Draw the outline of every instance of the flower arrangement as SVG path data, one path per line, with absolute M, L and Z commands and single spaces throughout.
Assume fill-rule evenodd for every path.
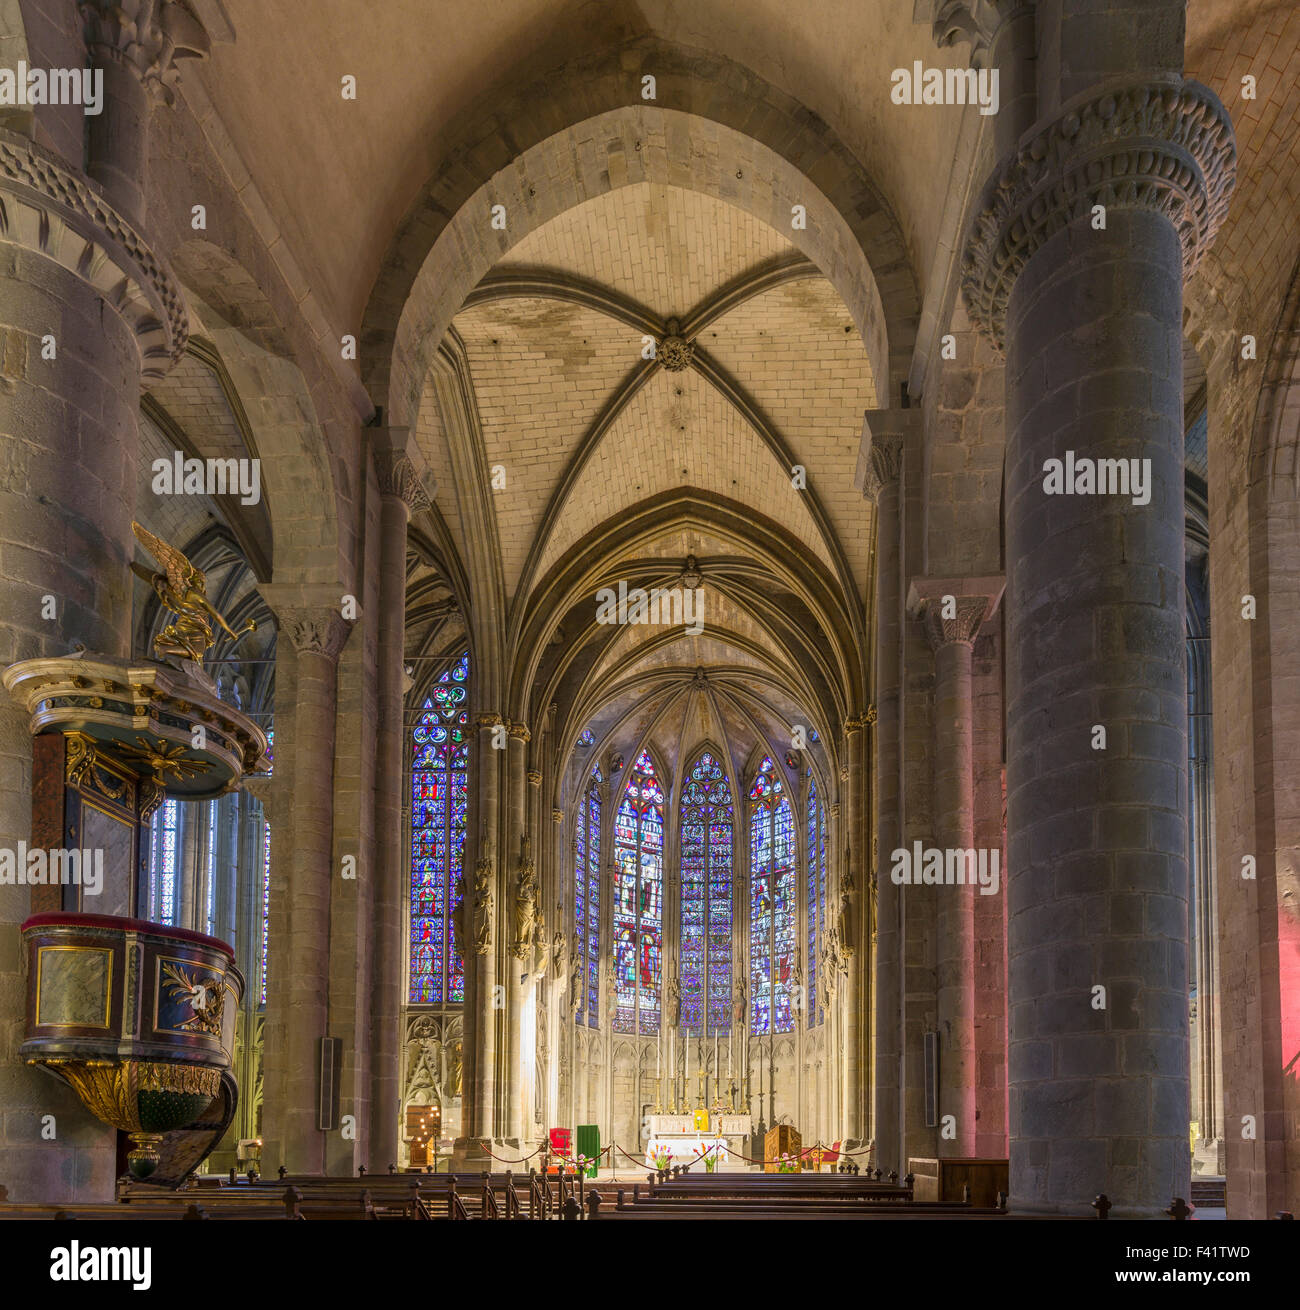
M 671 1165 L 673 1156 L 673 1152 L 667 1147 L 661 1146 L 656 1148 L 653 1156 L 656 1170 L 667 1170 Z
M 711 1174 L 717 1170 L 721 1154 L 721 1147 L 711 1147 L 704 1157 L 704 1164 L 707 1172 Z
M 798 1169 L 798 1163 L 795 1157 L 789 1153 L 784 1153 L 777 1160 L 778 1167 L 777 1173 L 795 1173 Z

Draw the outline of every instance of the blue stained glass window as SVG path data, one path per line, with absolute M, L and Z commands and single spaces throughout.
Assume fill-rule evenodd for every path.
M 790 988 L 796 942 L 796 887 L 793 814 L 782 779 L 770 757 L 764 757 L 750 791 L 751 881 L 751 1033 L 791 1032 L 793 1024 Z
M 468 712 L 469 653 L 465 652 L 440 677 L 426 700 L 413 732 L 414 750 L 412 773 L 412 841 L 409 908 L 410 912 L 409 1002 L 413 1003 L 464 1002 L 464 964 L 460 943 L 456 942 L 452 916 L 464 893 L 464 863 L 470 755 Z
M 643 751 L 631 768 L 615 820 L 613 899 L 612 913 L 615 974 L 615 1006 L 611 1027 L 618 1032 L 653 1034 L 659 1031 L 662 941 L 663 791 L 648 753 Z
M 216 933 L 216 889 L 217 875 L 216 842 L 219 819 L 219 801 L 212 800 L 208 807 L 207 845 L 205 855 L 205 933 L 212 935 Z
M 594 735 L 590 729 L 584 729 L 579 736 L 577 746 L 582 749 L 588 749 L 595 744 L 595 739 Z
M 808 861 L 807 867 L 808 923 L 807 1018 L 809 1024 L 820 1023 L 824 1017 L 818 1003 L 817 980 L 818 952 L 821 935 L 825 931 L 827 862 L 826 855 L 826 814 L 818 793 L 815 779 L 809 769 L 808 809 L 807 813 Z
M 708 750 L 697 759 L 683 790 L 680 813 L 682 1027 L 693 1034 L 729 1034 L 731 1025 L 732 879 L 733 806 L 730 786 L 721 762 Z
M 151 921 L 177 927 L 179 816 L 179 802 L 173 799 L 165 799 L 153 815 L 150 851 L 150 904 L 149 917 Z
M 578 1021 L 597 1028 L 599 1021 L 600 871 L 601 819 L 601 774 L 598 766 L 592 772 L 587 789 L 580 799 L 576 824 L 574 881 L 575 899 L 575 950 L 583 965 L 584 985 L 579 988 L 575 1008 Z

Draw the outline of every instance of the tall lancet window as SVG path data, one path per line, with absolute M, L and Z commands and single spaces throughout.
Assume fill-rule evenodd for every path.
M 150 854 L 150 877 L 149 916 L 151 921 L 172 926 L 177 926 L 180 894 L 180 856 L 179 852 L 180 812 L 178 800 L 168 798 L 163 801 L 153 815 Z
M 808 780 L 807 837 L 808 951 L 806 1021 L 810 1026 L 822 1021 L 823 1015 L 818 1003 L 817 980 L 818 948 L 826 926 L 826 838 L 827 830 L 825 810 L 820 798 L 815 779 L 809 769 Z
M 452 916 L 464 889 L 462 880 L 467 816 L 469 758 L 468 695 L 469 657 L 467 651 L 446 670 L 434 685 L 414 729 L 414 752 L 412 774 L 412 852 L 410 886 L 410 951 L 408 1000 L 412 1003 L 464 1002 L 464 967 L 460 944 L 455 939 Z
M 591 773 L 588 787 L 580 799 L 576 823 L 574 883 L 575 901 L 575 951 L 578 962 L 582 965 L 582 983 L 577 989 L 575 1008 L 578 1022 L 597 1028 L 599 1020 L 600 897 L 601 791 L 602 774 L 597 766 Z
M 770 757 L 764 757 L 750 791 L 751 851 L 751 1033 L 790 1032 L 793 1027 L 790 987 L 795 945 L 796 886 L 793 814 L 782 779 Z
M 613 942 L 615 972 L 615 1005 L 611 1026 L 618 1032 L 653 1034 L 659 1031 L 662 940 L 663 791 L 650 756 L 643 751 L 632 767 L 616 817 L 614 861 Z
M 731 995 L 733 814 L 731 789 L 722 763 L 708 750 L 699 757 L 688 776 L 682 795 L 680 814 L 681 922 L 680 956 L 681 960 L 682 1025 L 693 1033 L 730 1033 Z

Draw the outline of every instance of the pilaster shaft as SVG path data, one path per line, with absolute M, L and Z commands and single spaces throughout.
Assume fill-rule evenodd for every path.
M 328 1035 L 328 1002 L 331 881 L 333 874 L 334 763 L 338 660 L 351 627 L 335 607 L 293 590 L 270 584 L 262 592 L 279 619 L 281 646 L 292 650 L 292 729 L 277 746 L 276 773 L 287 781 L 288 840 L 280 847 L 286 908 L 277 918 L 285 930 L 267 982 L 265 1134 L 279 1160 L 295 1172 L 323 1172 L 325 1160 L 325 1136 L 318 1126 L 318 1040 Z
M 876 1167 L 903 1172 L 899 1111 L 902 1006 L 899 890 L 886 875 L 891 853 L 901 845 L 899 721 L 901 580 L 901 559 L 899 481 L 906 434 L 920 421 L 920 409 L 869 411 L 864 422 L 865 463 L 863 493 L 875 501 L 876 529 L 875 566 L 875 760 L 877 785 L 876 926 L 874 997 L 874 1126 Z
M 380 497 L 378 642 L 375 804 L 374 970 L 371 994 L 371 1155 L 376 1167 L 397 1158 L 401 1093 L 400 1054 L 403 941 L 404 831 L 402 820 L 405 673 L 404 656 L 407 527 L 412 510 L 427 503 L 405 450 L 406 431 L 402 429 L 370 430 Z
M 935 658 L 934 731 L 934 784 L 937 845 L 946 851 L 974 852 L 974 790 L 972 652 L 975 639 L 1001 597 L 1001 579 L 924 579 L 913 584 L 910 608 L 924 624 Z M 938 897 L 936 995 L 939 1037 L 939 1111 L 941 1122 L 950 1115 L 955 1121 L 955 1136 L 939 1133 L 939 1153 L 958 1157 L 975 1155 L 977 1062 L 975 1032 L 975 898 L 982 891 L 971 884 L 944 884 L 933 889 Z

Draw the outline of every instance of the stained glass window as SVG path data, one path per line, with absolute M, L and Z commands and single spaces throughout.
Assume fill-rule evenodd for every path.
M 179 839 L 179 802 L 173 799 L 165 799 L 153 816 L 150 852 L 149 917 L 151 921 L 177 927 L 177 918 Z
M 269 956 L 269 913 L 271 850 L 271 831 L 269 822 L 263 822 L 263 838 L 261 892 L 261 967 L 260 1002 L 264 1007 L 266 1003 Z
M 593 732 L 589 729 L 584 729 L 580 735 L 577 742 L 578 747 L 582 749 L 588 749 L 595 744 L 595 738 Z
M 793 814 L 782 779 L 770 757 L 764 757 L 749 793 L 751 834 L 751 961 L 751 1033 L 791 1032 L 793 1024 L 790 990 L 795 947 L 796 887 Z
M 683 1028 L 695 1035 L 730 1032 L 731 999 L 733 810 L 731 790 L 723 764 L 708 750 L 697 759 L 683 790 L 680 813 L 681 925 L 680 957 Z
M 576 825 L 574 881 L 575 903 L 575 948 L 578 959 L 583 962 L 583 984 L 578 989 L 575 1008 L 578 1021 L 597 1028 L 599 1020 L 600 875 L 601 773 L 598 767 L 592 772 L 587 789 L 580 799 Z
M 469 746 L 468 705 L 469 654 L 464 652 L 440 677 L 426 700 L 414 730 L 414 754 L 412 772 L 412 850 L 410 884 L 409 1002 L 464 1002 L 464 963 L 459 943 L 454 939 L 453 914 L 464 893 L 463 868 L 468 794 Z
M 207 843 L 205 855 L 205 932 L 211 936 L 216 933 L 216 886 L 218 877 L 216 842 L 219 823 L 219 800 L 208 802 Z
M 663 791 L 650 756 L 643 751 L 632 766 L 615 820 L 613 910 L 612 918 L 615 973 L 615 1006 L 611 1027 L 618 1032 L 653 1034 L 659 1031 L 662 941 Z
M 807 1022 L 811 1025 L 822 1021 L 823 1015 L 818 1003 L 817 980 L 818 946 L 825 928 L 827 863 L 826 856 L 826 820 L 825 809 L 820 800 L 815 779 L 809 769 L 807 822 L 808 880 L 807 884 L 808 908 Z

